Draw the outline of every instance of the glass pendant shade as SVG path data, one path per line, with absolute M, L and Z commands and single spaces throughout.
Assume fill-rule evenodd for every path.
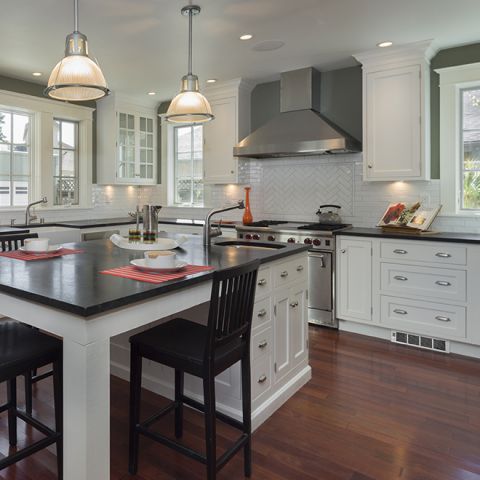
M 188 74 L 182 78 L 182 84 L 180 93 L 172 100 L 166 113 L 165 118 L 168 122 L 182 124 L 203 123 L 214 119 L 210 105 L 205 96 L 200 93 L 199 86 L 198 77 L 192 73 L 192 16 L 200 13 L 200 7 L 195 5 L 190 5 L 185 7 L 181 10 L 182 15 L 188 15 L 189 19 L 189 39 L 188 62 Z

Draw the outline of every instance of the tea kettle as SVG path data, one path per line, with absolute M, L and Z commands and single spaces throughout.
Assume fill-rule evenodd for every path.
M 161 211 L 162 206 L 156 205 L 147 204 L 143 206 L 143 227 L 144 231 L 149 232 L 153 232 L 158 234 L 158 216 L 160 209 Z
M 318 216 L 319 223 L 328 224 L 341 224 L 342 220 L 338 212 L 342 207 L 338 205 L 327 204 L 325 205 L 320 205 L 318 210 L 316 213 Z

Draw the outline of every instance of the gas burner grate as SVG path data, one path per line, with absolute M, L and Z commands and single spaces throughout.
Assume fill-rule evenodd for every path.
M 351 225 L 346 224 L 329 224 L 315 223 L 311 223 L 313 224 L 309 224 L 303 225 L 298 227 L 299 230 L 311 230 L 315 231 L 319 230 L 328 231 L 333 231 L 348 227 L 349 226 Z
M 271 225 L 279 225 L 284 224 L 289 222 L 284 221 L 274 220 L 263 220 L 261 221 L 253 222 L 249 224 L 248 225 L 248 226 L 257 227 L 267 227 Z

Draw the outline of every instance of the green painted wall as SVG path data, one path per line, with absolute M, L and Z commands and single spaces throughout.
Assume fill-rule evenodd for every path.
M 440 178 L 440 99 L 439 76 L 434 70 L 440 68 L 480 62 L 480 43 L 446 49 L 438 52 L 431 62 L 431 174 L 432 178 L 436 179 Z

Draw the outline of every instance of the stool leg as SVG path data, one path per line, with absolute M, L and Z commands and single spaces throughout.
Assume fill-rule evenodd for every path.
M 243 431 L 249 437 L 244 447 L 244 474 L 247 478 L 251 476 L 252 467 L 251 444 L 251 381 L 250 358 L 249 352 L 241 361 L 242 389 L 242 399 L 243 421 Z
M 57 458 L 57 476 L 59 480 L 63 479 L 63 361 L 61 357 L 57 361 L 53 363 L 53 377 L 54 399 L 55 421 L 55 429 L 57 433 L 61 433 L 62 435 L 56 442 Z
M 214 382 L 215 380 L 213 375 L 209 375 L 203 379 L 204 396 L 205 416 L 206 444 L 206 450 L 207 480 L 215 480 L 216 476 L 216 418 L 215 411 L 216 407 L 215 398 L 215 387 Z
M 17 407 L 16 382 L 16 377 L 8 380 L 7 383 L 7 399 L 9 407 L 8 408 L 8 421 L 9 439 L 9 443 L 12 447 L 17 445 L 17 417 L 16 413 Z
M 29 370 L 25 375 L 24 377 L 25 381 L 25 409 L 27 414 L 31 416 L 33 408 L 32 407 L 33 390 L 32 388 L 33 384 L 32 380 L 33 370 Z
M 181 438 L 183 434 L 183 402 L 182 398 L 184 393 L 184 372 L 180 370 L 175 370 L 175 404 L 176 402 L 175 411 L 175 434 L 176 438 Z
M 140 421 L 141 382 L 142 370 L 142 358 L 136 346 L 131 344 L 130 380 L 130 395 L 129 418 L 129 473 L 133 475 L 137 473 L 138 467 L 139 443 L 139 434 L 137 430 L 137 426 Z

